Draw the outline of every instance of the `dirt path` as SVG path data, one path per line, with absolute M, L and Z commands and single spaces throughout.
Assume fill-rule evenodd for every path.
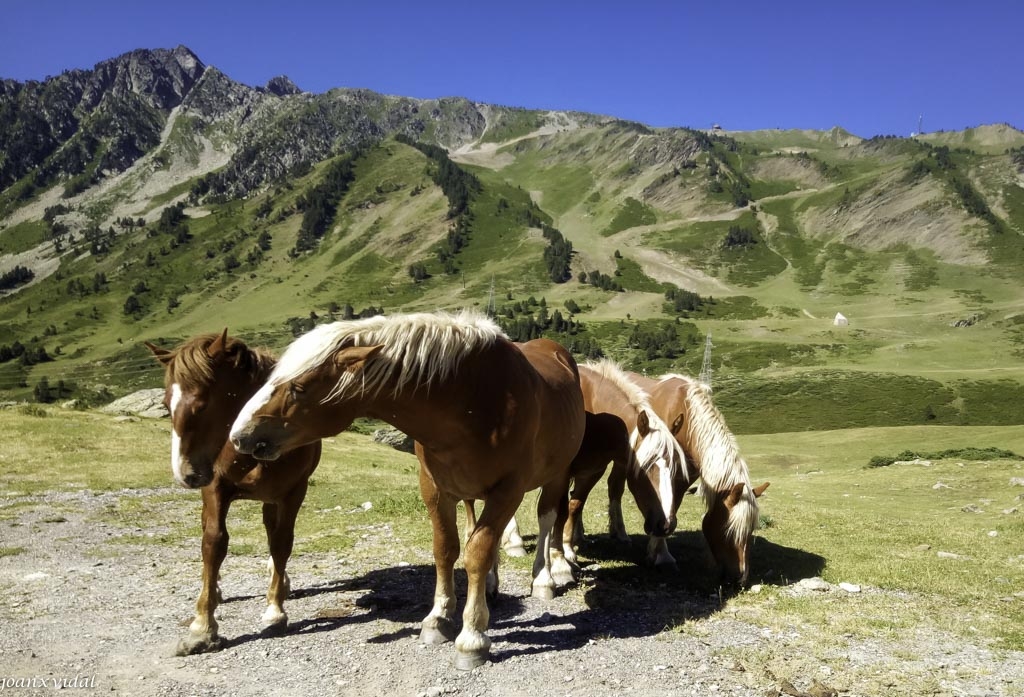
M 199 581 L 199 546 L 193 541 L 161 542 L 170 521 L 197 515 L 197 502 L 171 489 L 93 493 L 88 491 L 8 498 L 0 508 L 0 584 L 5 599 L 0 607 L 0 677 L 7 680 L 78 679 L 105 693 L 140 695 L 485 695 L 723 695 L 761 697 L 792 688 L 799 694 L 914 694 L 920 675 L 935 674 L 936 695 L 1014 695 L 1007 681 L 1024 679 L 1024 659 L 997 657 L 986 650 L 927 635 L 906 637 L 906 648 L 853 639 L 843 647 L 819 646 L 807 627 L 764 628 L 713 596 L 696 595 L 668 581 L 647 582 L 634 569 L 604 569 L 592 562 L 585 566 L 579 585 L 550 603 L 530 598 L 527 574 L 510 569 L 502 577 L 503 594 L 492 610 L 492 661 L 469 673 L 454 671 L 452 646 L 422 646 L 417 639 L 419 621 L 428 611 L 435 575 L 426 549 L 404 558 L 388 557 L 395 531 L 387 524 L 368 528 L 358 543 L 362 554 L 303 554 L 290 564 L 294 593 L 286 607 L 292 624 L 284 636 L 262 636 L 258 630 L 266 583 L 264 556 L 229 554 L 221 575 L 225 601 L 218 613 L 227 646 L 221 652 L 185 657 L 173 656 L 173 647 L 186 630 Z M 134 505 L 153 510 L 143 527 L 112 513 Z M 764 656 L 785 653 L 785 677 L 766 668 Z M 12 691 L 16 694 L 50 694 L 53 685 Z M 908 650 L 924 656 L 903 663 L 892 657 Z M 456 586 L 464 593 L 464 574 L 458 573 Z M 828 663 L 851 666 L 837 673 Z

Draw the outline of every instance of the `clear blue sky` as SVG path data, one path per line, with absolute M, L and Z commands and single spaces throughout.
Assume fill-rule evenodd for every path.
M 607 114 L 655 125 L 705 128 L 716 122 L 731 130 L 844 127 L 859 135 L 910 134 L 923 114 L 925 130 L 950 130 L 1003 121 L 1024 128 L 1024 0 L 806 2 L 738 0 L 733 2 L 680 0 L 659 2 L 541 2 L 338 0 L 276 2 L 197 0 L 104 0 L 82 1 L 30 0 L 0 5 L 0 77 L 37 80 L 69 68 L 85 68 L 135 48 L 187 46 L 209 65 L 248 85 L 261 85 L 275 75 L 286 74 L 305 90 L 321 92 L 333 87 L 363 87 L 389 94 L 417 97 L 461 96 L 484 102 L 544 109 L 570 109 Z

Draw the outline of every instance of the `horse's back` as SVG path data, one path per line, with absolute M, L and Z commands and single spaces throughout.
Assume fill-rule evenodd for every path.
M 539 379 L 538 389 L 535 394 L 539 412 L 539 434 L 544 434 L 548 448 L 559 452 L 564 451 L 569 460 L 575 455 L 583 438 L 585 426 L 585 415 L 583 395 L 580 386 L 579 369 L 571 353 L 560 344 L 551 340 L 542 338 L 516 345 L 536 373 Z

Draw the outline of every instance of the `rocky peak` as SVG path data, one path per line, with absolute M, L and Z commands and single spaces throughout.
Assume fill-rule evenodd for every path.
M 291 79 L 283 75 L 272 77 L 268 82 L 264 89 L 270 93 L 280 97 L 291 95 L 300 94 L 302 91 Z
M 173 49 L 139 49 L 97 64 L 82 96 L 81 106 L 88 110 L 95 108 L 108 93 L 120 98 L 130 93 L 140 97 L 151 106 L 162 111 L 168 111 L 179 104 L 205 70 L 205 66 L 194 53 L 184 46 L 179 46 Z

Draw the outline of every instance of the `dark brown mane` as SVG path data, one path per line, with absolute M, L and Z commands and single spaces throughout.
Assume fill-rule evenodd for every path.
M 172 359 L 165 374 L 166 385 L 178 383 L 183 388 L 196 387 L 208 384 L 213 380 L 213 365 L 206 349 L 221 335 L 217 333 L 198 335 L 172 350 Z M 276 357 L 267 350 L 249 348 L 241 339 L 229 338 L 224 353 L 235 369 L 243 371 L 255 382 L 262 382 L 269 375 L 276 363 Z

